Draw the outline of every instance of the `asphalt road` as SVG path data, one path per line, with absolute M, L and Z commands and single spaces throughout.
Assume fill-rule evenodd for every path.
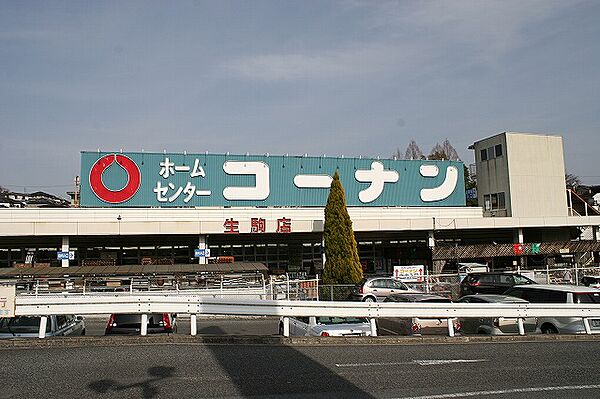
M 134 337 L 127 346 L 98 346 L 14 349 L 0 349 L 0 373 L 3 377 L 0 398 L 49 397 L 71 398 L 92 397 L 115 398 L 128 397 L 161 398 L 177 397 L 266 398 L 401 398 L 436 399 L 466 397 L 503 398 L 587 398 L 600 397 L 600 341 L 581 341 L 416 345 L 317 346 L 177 344 L 134 344 L 138 338 Z

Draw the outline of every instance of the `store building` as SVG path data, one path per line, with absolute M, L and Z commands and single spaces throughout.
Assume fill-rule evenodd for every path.
M 80 207 L 65 209 L 0 209 L 0 267 L 57 266 L 123 266 L 154 264 L 207 264 L 215 260 L 264 263 L 271 273 L 319 273 L 323 266 L 323 211 L 333 174 L 337 169 L 346 192 L 347 203 L 359 247 L 359 255 L 366 273 L 390 273 L 394 265 L 423 264 L 432 272 L 439 272 L 461 261 L 487 262 L 492 268 L 527 267 L 568 262 L 597 262 L 600 215 L 570 216 L 565 192 L 562 138 L 555 136 L 503 133 L 474 143 L 476 159 L 479 207 L 465 207 L 464 166 L 461 162 L 328 157 L 171 153 L 117 153 L 83 152 L 81 156 L 81 180 Z

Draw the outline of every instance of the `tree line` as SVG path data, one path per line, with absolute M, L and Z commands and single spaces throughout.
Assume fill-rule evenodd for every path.
M 461 161 L 461 160 L 455 148 L 448 139 L 441 143 L 436 143 L 427 156 L 423 152 L 414 139 L 411 139 L 405 151 L 403 153 L 399 147 L 392 156 L 393 158 L 403 160 L 440 160 Z

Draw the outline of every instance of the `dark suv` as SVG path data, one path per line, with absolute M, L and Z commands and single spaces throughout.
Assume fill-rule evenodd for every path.
M 466 276 L 461 283 L 460 288 L 460 296 L 476 294 L 501 294 L 515 285 L 536 284 L 535 281 L 516 273 L 489 272 L 481 273 L 471 273 Z

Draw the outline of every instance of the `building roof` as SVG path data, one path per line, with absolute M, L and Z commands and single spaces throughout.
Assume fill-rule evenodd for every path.
M 478 140 L 472 144 L 467 148 L 473 150 L 476 144 L 483 142 L 501 135 L 523 135 L 529 136 L 552 137 L 558 137 L 562 138 L 562 136 L 558 134 L 533 133 L 525 132 L 504 131 Z

